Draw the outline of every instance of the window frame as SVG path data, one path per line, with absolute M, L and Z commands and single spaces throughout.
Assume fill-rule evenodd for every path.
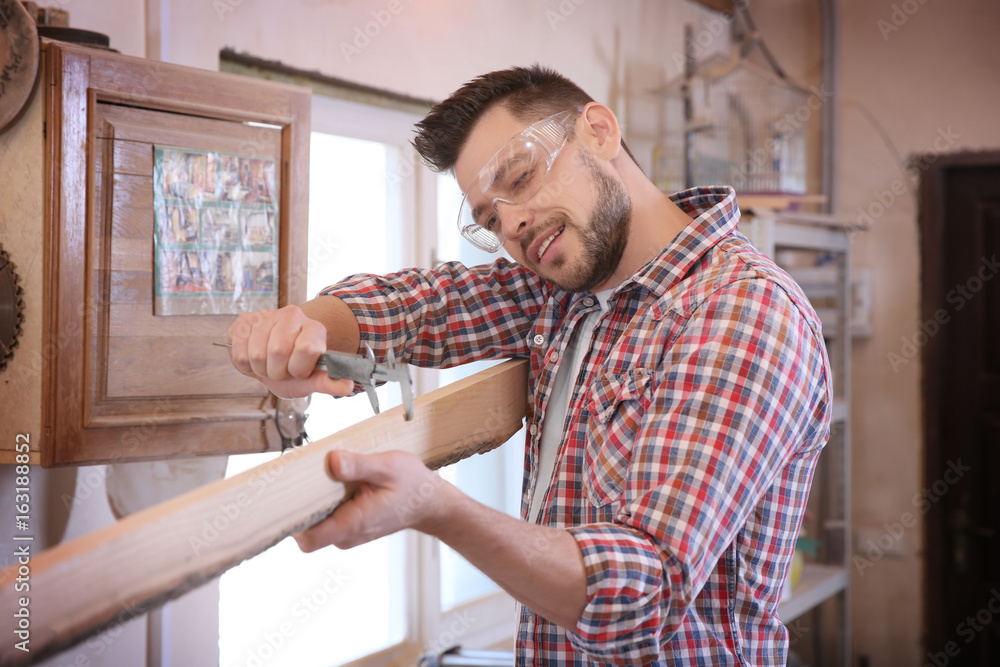
M 403 642 L 345 664 L 354 667 L 394 664 L 400 660 L 416 659 L 429 649 L 448 649 L 440 641 L 456 634 L 452 629 L 467 627 L 469 618 L 476 619 L 478 630 L 463 633 L 455 639 L 486 648 L 500 647 L 510 649 L 515 635 L 514 599 L 501 589 L 462 603 L 447 611 L 442 609 L 440 590 L 440 543 L 435 538 L 410 530 L 405 538 L 406 548 L 414 557 L 407 560 L 406 608 L 407 628 Z M 311 130 L 403 147 L 399 176 L 401 187 L 399 236 L 401 248 L 413 248 L 411 252 L 394 257 L 390 264 L 431 267 L 441 259 L 435 256 L 438 243 L 437 175 L 424 166 L 410 143 L 413 133 L 413 126 L 422 116 L 416 113 L 313 94 Z M 438 387 L 437 374 L 433 369 L 413 368 L 414 388 L 417 396 Z M 504 466 L 511 466 L 512 456 L 504 456 Z
M 397 252 L 390 251 L 390 265 L 431 267 L 440 261 L 434 254 L 438 245 L 438 176 L 423 165 L 411 144 L 414 125 L 431 106 L 387 93 L 383 100 L 369 90 L 362 94 L 350 86 L 340 89 L 324 80 L 320 85 L 313 85 L 311 131 L 394 145 L 403 148 L 397 174 L 400 180 L 399 219 Z M 465 646 L 511 650 L 516 630 L 514 599 L 500 588 L 444 611 L 441 604 L 440 544 L 436 539 L 409 529 L 404 536 L 406 554 L 404 604 L 406 627 L 402 641 L 344 664 L 353 667 L 413 663 L 430 650 L 443 651 L 451 647 L 451 638 Z M 281 76 L 258 67 L 248 68 L 223 59 L 221 69 L 247 75 L 304 84 L 302 77 Z M 438 386 L 437 371 L 413 368 L 415 394 L 423 394 Z M 515 465 L 504 474 L 520 476 L 521 451 L 515 457 L 513 451 L 504 456 L 504 467 Z M 470 618 L 476 623 L 475 630 L 468 628 Z

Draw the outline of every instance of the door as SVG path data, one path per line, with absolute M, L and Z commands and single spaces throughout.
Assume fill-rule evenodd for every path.
M 1000 384 L 1000 155 L 977 154 L 942 157 L 926 174 L 922 188 L 922 212 L 924 267 L 923 320 L 928 339 L 924 354 L 927 443 L 922 501 L 928 509 L 926 541 L 927 567 L 926 657 L 933 664 L 983 667 L 1000 664 L 1000 511 Z

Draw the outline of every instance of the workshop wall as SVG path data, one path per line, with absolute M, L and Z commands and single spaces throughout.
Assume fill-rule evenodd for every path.
M 124 53 L 207 69 L 218 69 L 220 48 L 227 47 L 294 67 L 427 99 L 442 99 L 463 82 L 479 74 L 517 64 L 540 62 L 568 75 L 599 100 L 608 103 L 619 115 L 634 151 L 647 167 L 655 135 L 662 123 L 657 100 L 646 92 L 681 74 L 683 25 L 689 21 L 703 34 L 708 50 L 727 50 L 728 23 L 693 2 L 643 0 L 625 4 L 591 0 L 511 0 L 501 3 L 440 0 L 429 4 L 409 0 L 295 0 L 279 3 L 249 0 L 115 0 L 106 3 L 73 0 L 71 17 L 75 26 L 108 32 L 113 45 Z
M 681 74 L 683 24 L 692 22 L 704 36 L 708 50 L 727 49 L 729 26 L 714 14 L 688 1 L 637 0 L 626 4 L 601 0 L 508 0 L 502 3 L 461 0 L 282 0 L 45 0 L 39 2 L 69 10 L 72 26 L 109 34 L 112 47 L 125 54 L 217 71 L 220 50 L 225 47 L 295 67 L 426 99 L 441 99 L 465 81 L 481 73 L 518 64 L 538 62 L 563 72 L 617 112 L 632 150 L 648 170 L 654 140 L 662 124 L 659 102 L 646 92 Z M 126 608 L 113 628 L 41 664 L 50 667 L 85 664 L 91 667 L 126 665 L 214 665 L 218 655 L 218 585 L 215 581 L 165 606 L 161 612 L 146 617 Z M 64 470 L 34 470 L 32 486 L 49 501 L 33 520 L 53 527 L 47 546 L 79 536 L 114 521 L 105 493 L 108 475 L 131 474 L 122 467 L 98 466 Z
M 872 229 L 853 238 L 853 267 L 872 270 L 872 337 L 855 339 L 853 352 L 852 513 L 855 535 L 880 535 L 905 512 L 919 514 L 912 499 L 924 489 L 920 354 L 904 356 L 903 339 L 912 341 L 920 326 L 920 273 L 917 192 L 919 173 L 908 172 L 896 157 L 1000 147 L 1000 131 L 995 111 L 1000 103 L 1000 51 L 996 47 L 1000 6 L 980 0 L 957 0 L 950 3 L 844 0 L 838 3 L 841 21 L 838 162 L 835 213 L 850 220 L 870 224 Z M 878 666 L 923 664 L 922 629 L 924 600 L 922 547 L 924 523 L 906 529 L 900 544 L 905 556 L 868 559 L 869 544 L 854 544 L 864 552 L 852 571 L 851 612 L 853 653 Z M 821 65 L 817 4 L 811 0 L 771 0 L 751 5 L 758 28 L 782 65 L 806 84 L 818 85 Z M 893 186 L 907 190 L 902 196 L 891 195 Z
M 871 230 L 854 238 L 854 266 L 872 268 L 873 337 L 854 341 L 853 518 L 855 527 L 882 533 L 905 512 L 919 513 L 913 499 L 932 480 L 924 481 L 920 353 L 907 358 L 902 340 L 913 341 L 920 328 L 920 268 L 916 197 L 919 174 L 904 172 L 871 121 L 875 120 L 901 156 L 1000 147 L 1000 129 L 996 111 L 1000 106 L 1000 51 L 995 40 L 1000 23 L 1000 4 L 978 0 L 952 0 L 948 3 L 847 0 L 840 3 L 842 16 L 839 193 L 836 210 L 854 221 L 864 213 L 871 217 Z M 906 531 L 901 542 L 906 555 L 902 559 L 882 558 L 852 571 L 852 620 L 855 654 L 870 656 L 870 665 L 917 665 L 927 661 L 921 646 L 923 602 L 922 522 Z M 898 180 L 907 191 L 892 202 L 886 195 Z
M 680 73 L 677 61 L 685 20 L 705 29 L 714 16 L 686 1 L 613 3 L 599 0 L 513 0 L 497 3 L 439 0 L 419 4 L 410 0 L 290 0 L 280 3 L 261 0 L 75 0 L 59 3 L 71 12 L 72 25 L 106 32 L 121 52 L 216 70 L 219 50 L 226 46 L 288 65 L 420 97 L 440 99 L 466 79 L 492 69 L 537 61 L 560 69 L 620 113 L 628 140 L 646 168 L 661 120 L 656 101 L 643 93 Z M 854 238 L 854 265 L 873 269 L 873 336 L 854 341 L 853 519 L 856 526 L 878 529 L 913 508 L 912 499 L 923 486 L 919 357 L 893 367 L 888 358 L 919 328 L 919 256 L 915 178 L 902 170 L 883 138 L 887 137 L 900 155 L 1000 146 L 996 109 L 1000 107 L 1000 51 L 995 47 L 1000 7 L 985 0 L 898 3 L 917 9 L 893 20 L 894 0 L 842 0 L 840 126 L 837 213 L 852 219 L 879 209 L 872 205 L 901 178 L 908 191 L 873 217 L 871 230 Z M 904 558 L 883 558 L 863 571 L 853 570 L 852 621 L 855 653 L 869 655 L 871 665 L 921 665 L 922 523 L 903 535 Z M 818 18 L 814 0 L 773 0 L 752 4 L 755 20 L 782 64 L 803 81 L 816 85 L 820 72 Z M 97 469 L 83 468 L 70 488 L 71 514 L 66 537 L 76 536 L 111 520 Z M 139 620 L 111 645 L 96 644 L 86 655 L 91 665 L 142 664 L 146 643 L 145 624 Z M 51 493 L 53 513 L 60 509 L 60 493 Z M 725 49 L 725 34 L 713 39 Z M 190 643 L 203 641 L 186 631 Z M 45 664 L 68 664 L 66 658 Z

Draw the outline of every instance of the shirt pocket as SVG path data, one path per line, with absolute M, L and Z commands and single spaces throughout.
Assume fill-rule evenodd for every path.
M 594 382 L 588 390 L 587 401 L 589 424 L 585 457 L 584 484 L 588 499 L 595 506 L 603 506 L 618 500 L 625 485 L 637 432 L 650 402 L 650 381 L 653 375 L 651 370 L 636 367 L 621 373 L 599 370 Z

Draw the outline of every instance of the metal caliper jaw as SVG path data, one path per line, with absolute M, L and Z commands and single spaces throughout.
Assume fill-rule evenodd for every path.
M 325 369 L 330 377 L 336 379 L 350 379 L 362 385 L 376 414 L 380 413 L 379 402 L 375 390 L 377 381 L 394 381 L 400 383 L 405 418 L 408 422 L 413 416 L 413 399 L 412 383 L 408 364 L 397 362 L 390 349 L 387 364 L 376 363 L 371 347 L 366 345 L 368 356 L 351 354 L 334 351 L 326 351 L 320 358 L 316 367 Z

